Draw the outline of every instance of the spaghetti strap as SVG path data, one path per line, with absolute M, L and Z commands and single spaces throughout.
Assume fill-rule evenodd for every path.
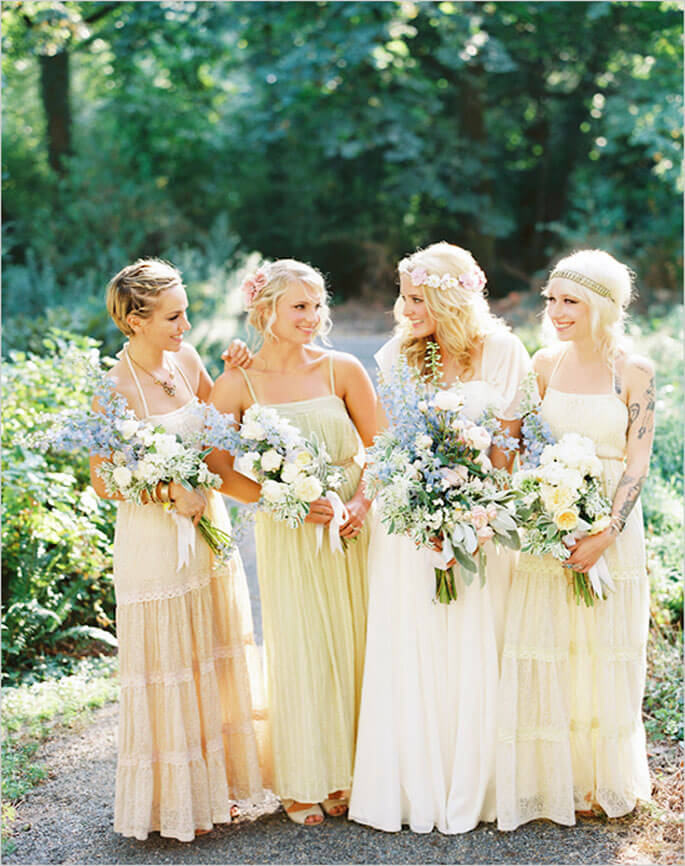
M 335 384 L 334 373 L 333 358 L 332 353 L 329 357 L 329 370 L 330 382 L 331 394 L 335 396 Z
M 552 383 L 554 377 L 557 372 L 558 368 L 566 353 L 564 348 L 560 353 L 555 364 L 547 384 L 547 388 L 551 387 Z
M 257 397 L 253 387 L 251 381 L 244 368 L 238 367 L 239 370 L 245 380 L 250 394 L 252 398 L 255 403 L 260 403 Z
M 195 393 L 191 385 L 184 372 L 182 367 L 175 359 L 171 354 L 169 358 L 173 366 L 178 372 L 183 381 L 191 394 Z
M 149 409 L 145 398 L 143 390 L 128 354 L 127 348 L 124 346 L 123 354 L 135 385 L 139 395 L 143 410 L 143 417 L 147 419 L 150 415 Z

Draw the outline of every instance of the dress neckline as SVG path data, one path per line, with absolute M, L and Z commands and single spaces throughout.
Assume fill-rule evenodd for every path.
M 272 408 L 277 408 L 283 406 L 287 406 L 296 405 L 333 398 L 343 403 L 345 402 L 336 394 L 327 394 L 301 400 L 287 401 L 276 403 L 261 403 L 255 402 L 262 406 Z

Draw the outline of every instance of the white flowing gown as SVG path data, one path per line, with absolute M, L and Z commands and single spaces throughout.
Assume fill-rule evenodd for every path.
M 506 600 L 516 559 L 511 550 L 497 552 L 490 541 L 487 545 L 486 583 L 482 589 L 477 579 L 468 587 L 457 577 L 458 599 L 448 605 L 434 602 L 435 580 L 430 550 L 417 549 L 408 537 L 388 534 L 374 509 L 369 554 L 369 602 L 365 666 L 354 775 L 349 814 L 353 820 L 386 831 L 398 831 L 406 823 L 415 832 L 462 833 L 474 828 L 480 821 L 495 821 L 495 757 L 499 661 L 503 638 Z M 502 328 L 486 338 L 479 378 L 462 384 L 466 414 L 475 421 L 486 407 L 494 405 L 500 418 L 512 418 L 516 411 L 521 380 L 530 367 L 529 356 L 518 338 Z M 399 337 L 393 337 L 375 356 L 384 377 L 388 378 L 399 355 Z

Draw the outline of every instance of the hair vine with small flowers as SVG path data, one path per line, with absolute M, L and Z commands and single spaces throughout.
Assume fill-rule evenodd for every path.
M 485 287 L 487 280 L 483 271 L 476 263 L 471 271 L 458 276 L 448 273 L 441 274 L 431 273 L 424 267 L 412 265 L 411 258 L 405 258 L 399 263 L 398 272 L 408 275 L 415 287 L 426 286 L 441 290 L 456 288 L 460 286 L 467 291 L 481 293 Z

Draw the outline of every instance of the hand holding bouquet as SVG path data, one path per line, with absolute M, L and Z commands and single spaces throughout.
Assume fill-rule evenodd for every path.
M 203 459 L 210 449 L 202 450 L 203 429 L 183 437 L 166 432 L 163 428 L 137 418 L 99 366 L 92 366 L 86 373 L 96 397 L 99 408 L 48 414 L 41 419 L 47 426 L 29 436 L 29 446 L 44 450 L 51 449 L 67 453 L 87 448 L 92 455 L 106 458 L 96 469 L 110 495 L 119 494 L 126 500 L 142 505 L 145 491 L 150 502 L 159 483 L 178 483 L 189 489 L 209 489 L 221 486 L 221 479 L 209 471 Z M 225 560 L 235 546 L 231 537 L 214 525 L 203 515 L 196 527 L 219 560 Z M 190 519 L 177 514 L 172 508 L 170 512 L 178 527 L 178 569 L 186 565 L 195 542 L 195 530 Z
M 518 520 L 525 531 L 522 550 L 535 555 L 550 554 L 562 563 L 570 556 L 569 549 L 583 536 L 596 534 L 604 530 L 610 523 L 611 502 L 603 495 L 601 483 L 602 465 L 596 454 L 592 439 L 568 432 L 557 443 L 544 446 L 540 453 L 539 465 L 523 469 L 514 476 L 514 485 L 521 495 L 518 501 Z M 606 590 L 613 590 L 614 586 L 602 557 L 586 574 L 572 570 L 574 591 L 577 603 L 582 600 L 590 607 L 596 598 L 606 598 Z
M 279 415 L 274 408 L 253 404 L 245 413 L 240 428 L 226 448 L 236 456 L 235 468 L 244 474 L 252 476 L 263 486 L 259 505 L 276 519 L 285 521 L 294 529 L 304 522 L 312 502 L 323 497 L 328 499 L 333 507 L 334 515 L 329 524 L 329 540 L 332 551 L 343 549 L 338 529 L 347 519 L 346 509 L 336 491 L 343 481 L 343 473 L 332 464 L 324 444 L 313 437 L 306 438 L 291 422 Z M 317 525 L 317 551 L 320 547 L 323 536 L 323 526 Z
M 457 597 L 454 569 L 445 567 L 452 558 L 456 559 L 464 582 L 470 584 L 478 572 L 482 584 L 485 578 L 485 555 L 483 547 L 489 539 L 517 550 L 519 543 L 511 502 L 515 493 L 505 488 L 506 473 L 493 470 L 487 454 L 492 437 L 485 428 L 472 422 L 463 413 L 463 397 L 458 391 L 437 389 L 433 384 L 418 379 L 401 358 L 389 383 L 381 383 L 379 391 L 390 425 L 367 451 L 366 487 L 368 496 L 376 499 L 382 520 L 391 534 L 407 534 L 419 546 L 433 549 L 436 537 L 442 544 L 442 553 L 435 568 L 437 601 L 448 603 Z

